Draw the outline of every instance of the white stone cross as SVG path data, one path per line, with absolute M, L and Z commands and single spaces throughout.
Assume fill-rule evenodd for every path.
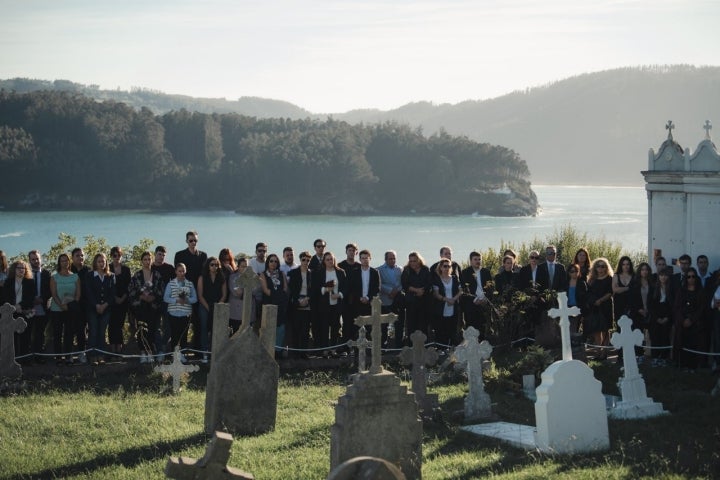
M 0 377 L 14 377 L 22 375 L 22 368 L 15 360 L 14 337 L 14 333 L 22 333 L 28 325 L 22 317 L 14 318 L 13 314 L 17 309 L 8 303 L 4 303 L 0 309 Z
M 708 120 L 707 119 L 703 127 L 703 128 L 706 132 L 706 139 L 710 140 L 710 130 L 712 129 L 712 125 L 710 121 Z
M 232 434 L 216 431 L 206 450 L 205 454 L 201 459 L 197 460 L 185 457 L 169 457 L 164 473 L 170 478 L 181 480 L 228 479 L 254 480 L 254 476 L 246 472 L 227 466 L 230 455 L 230 449 L 233 441 Z
M 491 411 L 490 404 L 490 397 L 484 390 L 482 367 L 483 360 L 489 358 L 492 352 L 492 346 L 485 340 L 478 342 L 479 335 L 479 331 L 473 327 L 468 327 L 463 333 L 464 341 L 456 347 L 454 354 L 455 358 L 461 362 L 467 362 L 467 373 L 469 384 L 469 390 L 468 395 L 465 400 L 465 415 L 466 421 L 473 420 L 489 416 Z
M 236 279 L 236 285 L 243 289 L 243 305 L 242 320 L 240 328 L 238 332 L 239 333 L 250 327 L 253 303 L 253 290 L 261 285 L 258 275 L 248 266 Z
M 347 343 L 349 347 L 356 347 L 358 350 L 358 373 L 361 373 L 366 370 L 366 348 L 373 346 L 373 342 L 368 340 L 365 326 L 360 326 L 358 340 L 349 340 Z
M 577 306 L 569 307 L 567 305 L 567 296 L 566 292 L 559 292 L 557 297 L 559 308 L 553 308 L 548 311 L 549 316 L 553 318 L 560 318 L 559 325 L 560 325 L 562 348 L 562 360 L 572 360 L 572 350 L 570 334 L 570 324 L 569 317 L 572 316 L 580 315 L 581 311 Z
M 438 354 L 436 348 L 425 348 L 426 335 L 417 329 L 410 337 L 412 343 L 412 347 L 403 347 L 400 356 L 400 360 L 403 365 L 412 365 L 412 391 L 417 395 L 421 397 L 425 396 L 427 391 L 426 382 L 425 367 L 434 365 L 438 359 Z
M 623 357 L 624 375 L 625 378 L 631 378 L 639 376 L 639 372 L 635 355 L 634 347 L 641 345 L 644 339 L 643 333 L 638 329 L 632 330 L 632 320 L 624 314 L 617 322 L 620 329 L 620 333 L 616 332 L 612 334 L 610 343 L 617 348 L 622 348 Z
M 371 316 L 360 316 L 355 319 L 355 324 L 359 326 L 371 325 L 372 329 L 371 333 L 372 345 L 372 359 L 370 371 L 371 374 L 378 374 L 382 372 L 381 357 L 381 348 L 382 336 L 381 325 L 384 324 L 394 323 L 397 319 L 397 315 L 393 313 L 381 314 L 381 301 L 378 295 L 371 302 Z
M 184 365 L 181 361 L 180 347 L 176 344 L 173 354 L 173 362 L 169 365 L 159 365 L 154 368 L 154 371 L 160 373 L 166 373 L 171 375 L 173 379 L 173 393 L 177 394 L 180 389 L 180 381 L 183 374 L 200 370 L 198 365 Z

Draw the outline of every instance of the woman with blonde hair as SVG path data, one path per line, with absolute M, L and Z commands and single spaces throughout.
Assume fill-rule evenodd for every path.
M 9 269 L 7 278 L 3 287 L 4 293 L 4 301 L 15 307 L 14 317 L 22 317 L 29 323 L 32 321 L 34 302 L 36 295 L 36 286 L 30 269 L 27 263 L 21 260 L 12 263 Z M 30 333 L 32 330 L 29 326 L 23 332 L 15 335 L 15 356 L 23 356 L 30 353 Z
M 588 314 L 583 320 L 583 331 L 586 336 L 592 335 L 593 343 L 598 346 L 606 346 L 608 342 L 608 331 L 613 323 L 613 292 L 612 285 L 613 271 L 608 259 L 601 257 L 592 262 L 588 279 Z M 607 353 L 604 349 L 597 357 L 603 359 L 607 358 Z
M 102 355 L 97 352 L 106 348 L 106 337 L 110 316 L 110 305 L 114 302 L 116 294 L 116 286 L 115 275 L 110 272 L 108 262 L 105 254 L 99 253 L 94 256 L 92 264 L 92 271 L 88 272 L 88 276 L 86 280 L 84 293 L 87 300 L 89 334 L 88 339 L 88 347 L 95 350 L 90 353 L 92 359 L 90 364 L 95 365 L 106 362 Z

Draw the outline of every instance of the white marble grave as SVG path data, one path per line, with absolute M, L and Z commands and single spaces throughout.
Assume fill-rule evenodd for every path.
M 537 400 L 535 404 L 536 427 L 510 424 L 504 422 L 463 427 L 463 430 L 504 440 L 523 448 L 545 452 L 566 454 L 599 451 L 609 448 L 609 438 L 605 398 L 602 393 L 602 384 L 594 378 L 593 371 L 583 362 L 571 359 L 571 352 L 569 328 L 569 316 L 574 314 L 573 308 L 567 308 L 567 295 L 562 291 L 558 296 L 559 308 L 550 310 L 550 316 L 559 316 L 562 342 L 563 359 L 552 364 L 541 375 L 541 384 L 536 390 Z
M 169 374 L 173 378 L 172 388 L 174 394 L 178 394 L 180 390 L 180 383 L 181 379 L 184 374 L 200 370 L 198 365 L 186 365 L 182 363 L 181 356 L 180 347 L 176 344 L 173 354 L 173 362 L 168 365 L 159 365 L 154 368 L 155 373 Z
M 621 332 L 613 333 L 610 340 L 612 345 L 622 349 L 624 373 L 617 384 L 621 393 L 622 400 L 616 403 L 614 407 L 610 409 L 609 414 L 611 418 L 630 419 L 647 418 L 667 414 L 661 403 L 655 402 L 647 396 L 645 382 L 639 371 L 634 349 L 642 344 L 644 337 L 643 333 L 638 329 L 632 330 L 632 320 L 624 315 L 617 322 Z

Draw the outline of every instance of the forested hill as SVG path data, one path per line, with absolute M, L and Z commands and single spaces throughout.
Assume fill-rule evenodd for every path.
M 584 74 L 491 99 L 466 101 L 456 104 L 411 103 L 390 111 L 362 110 L 333 114 L 333 118 L 351 123 L 388 122 L 406 123 L 430 135 L 444 130 L 452 135 L 466 135 L 469 139 L 508 147 L 526 159 L 534 183 L 587 184 L 642 184 L 641 170 L 647 169 L 648 148 L 658 148 L 667 136 L 663 126 L 671 118 L 675 124 L 674 138 L 685 148 L 695 149 L 704 136 L 702 126 L 706 120 L 720 122 L 720 66 L 696 67 L 685 65 L 661 66 L 624 68 Z M 274 117 L 297 119 L 312 118 L 313 114 L 297 106 L 276 100 L 246 97 L 236 100 L 194 98 L 140 89 L 129 91 L 105 90 L 61 80 L 53 81 L 12 79 L 0 81 L 0 89 L 21 92 L 43 89 L 64 90 L 82 93 L 96 99 L 121 101 L 138 109 L 144 106 L 159 114 L 182 109 L 207 113 L 231 112 L 263 118 Z
M 530 187 L 528 166 L 513 150 L 440 132 L 427 138 L 418 130 L 392 122 L 372 125 L 354 125 L 333 119 L 321 120 L 260 119 L 236 114 L 207 114 L 178 110 L 157 116 L 148 108 L 137 109 L 115 101 L 100 102 L 78 93 L 43 91 L 20 94 L 0 90 L 0 169 L 4 181 L 0 205 L 7 208 L 160 208 L 164 209 L 229 208 L 242 212 L 265 213 L 403 214 L 408 213 L 476 213 L 492 215 L 531 215 L 537 212 L 537 200 Z

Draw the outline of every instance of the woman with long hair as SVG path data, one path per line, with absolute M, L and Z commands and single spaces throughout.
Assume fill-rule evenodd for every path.
M 331 252 L 324 252 L 322 264 L 318 267 L 318 271 L 312 277 L 313 284 L 312 288 L 315 292 L 313 298 L 317 299 L 317 326 L 313 326 L 313 334 L 316 348 L 326 348 L 330 345 L 336 345 L 340 337 L 340 316 L 347 289 L 347 278 L 345 272 L 337 266 L 335 255 Z M 328 352 L 324 350 L 323 355 L 327 356 Z
M 653 365 L 658 366 L 664 366 L 670 357 L 671 335 L 673 324 L 674 292 L 671 287 L 672 267 L 663 267 L 657 274 L 657 281 L 653 288 L 649 298 L 649 329 L 651 345 L 658 348 L 652 349 Z
M 580 278 L 586 282 L 591 268 L 592 261 L 588 250 L 584 247 L 580 247 L 582 248 L 578 249 L 573 259 L 572 264 L 575 264 L 579 266 L 580 270 L 579 278 Z
M 433 309 L 432 326 L 435 332 L 435 341 L 442 345 L 452 346 L 456 332 L 460 310 L 459 306 L 459 302 L 462 292 L 460 288 L 460 283 L 453 269 L 452 261 L 444 257 L 438 263 L 432 287 L 435 304 Z
M 153 256 L 151 252 L 146 251 L 141 254 L 142 268 L 133 274 L 129 287 L 129 300 L 134 315 L 138 323 L 137 328 L 137 342 L 140 349 L 140 363 L 151 363 L 154 354 L 163 348 L 160 332 L 160 318 L 162 311 L 162 299 L 164 291 L 164 284 L 160 270 L 152 270 Z
M 613 323 L 613 296 L 612 285 L 613 271 L 608 260 L 603 257 L 599 257 L 592 263 L 588 279 L 588 315 L 583 318 L 583 331 L 586 336 L 591 336 L 595 345 L 602 347 L 608 345 L 608 331 Z M 598 358 L 603 359 L 607 358 L 607 352 L 603 349 Z
M 587 283 L 581 275 L 581 268 L 579 264 L 574 263 L 567 266 L 568 285 L 567 296 L 567 305 L 579 307 L 581 311 L 580 315 L 570 317 L 571 331 L 577 334 L 585 312 L 587 311 L 587 300 L 588 288 Z
M 210 337 L 212 330 L 212 326 L 215 303 L 224 303 L 227 297 L 227 282 L 219 261 L 217 257 L 209 257 L 205 262 L 201 276 L 198 279 L 198 295 L 200 323 L 200 337 L 201 349 L 205 352 L 211 351 Z M 208 353 L 203 353 L 201 362 L 208 363 Z
M 403 290 L 405 294 L 406 318 L 407 332 L 412 335 L 417 329 L 428 335 L 428 313 L 431 288 L 431 274 L 429 269 L 425 264 L 423 257 L 417 252 L 411 252 L 408 256 L 408 261 L 403 270 L 401 276 L 401 282 Z
M 8 276 L 9 269 L 7 257 L 4 252 L 5 251 L 0 250 L 0 288 L 1 290 Z M 3 299 L 0 297 L 0 301 Z
M 242 256 L 239 260 L 237 270 L 230 275 L 228 281 L 228 299 L 230 314 L 229 324 L 233 334 L 239 330 L 242 324 L 244 304 L 244 290 L 240 285 L 240 277 L 248 267 L 248 259 Z M 255 318 L 254 314 L 254 310 L 251 309 L 251 314 L 250 318 Z M 253 308 L 254 308 L 254 302 L 250 301 Z
M 674 315 L 675 331 L 674 358 L 676 363 L 680 366 L 694 371 L 698 366 L 699 359 L 698 355 L 687 350 L 699 350 L 701 342 L 701 337 L 703 330 L 703 322 L 706 310 L 710 304 L 706 299 L 698 274 L 694 267 L 690 267 L 685 275 L 685 280 L 675 298 Z
M 106 337 L 110 316 L 110 304 L 115 301 L 116 291 L 116 283 L 114 274 L 110 272 L 106 256 L 101 252 L 94 256 L 92 264 L 92 271 L 88 272 L 88 276 L 85 286 L 85 295 L 87 299 L 88 319 L 88 347 L 95 350 L 88 356 L 93 366 L 105 362 L 104 358 L 98 351 L 106 349 Z
M 622 256 L 618 262 L 616 272 L 612 279 L 614 318 L 616 322 L 623 315 L 631 316 L 631 309 L 630 292 L 633 287 L 635 273 L 631 259 L 627 256 Z
M 288 293 L 288 287 L 285 275 L 280 269 L 280 261 L 278 255 L 274 254 L 267 255 L 265 263 L 265 271 L 260 276 L 260 282 L 262 290 L 262 305 L 277 305 L 276 338 L 276 347 L 284 347 L 285 328 L 287 319 Z M 279 351 L 276 350 L 275 356 L 279 358 Z
M 651 268 L 647 262 L 643 262 L 638 265 L 629 295 L 629 315 L 633 322 L 632 329 L 638 329 L 645 333 L 649 325 L 649 300 L 653 284 L 653 280 Z M 644 350 L 642 346 L 635 346 L 635 355 L 642 361 Z
M 72 331 L 81 294 L 81 289 L 78 275 L 70 271 L 71 262 L 69 255 L 63 253 L 58 256 L 56 270 L 52 275 L 50 281 L 51 300 L 50 307 L 50 314 L 52 323 L 54 351 L 56 355 L 56 363 L 61 364 L 65 363 L 65 358 L 60 354 L 72 352 Z
M 3 287 L 4 293 L 4 300 L 15 307 L 14 317 L 22 317 L 28 320 L 34 315 L 34 302 L 36 295 L 36 286 L 29 265 L 21 259 L 12 263 L 9 269 L 7 278 Z M 30 353 L 30 328 L 26 328 L 23 332 L 15 335 L 15 352 L 16 356 L 23 356 Z

